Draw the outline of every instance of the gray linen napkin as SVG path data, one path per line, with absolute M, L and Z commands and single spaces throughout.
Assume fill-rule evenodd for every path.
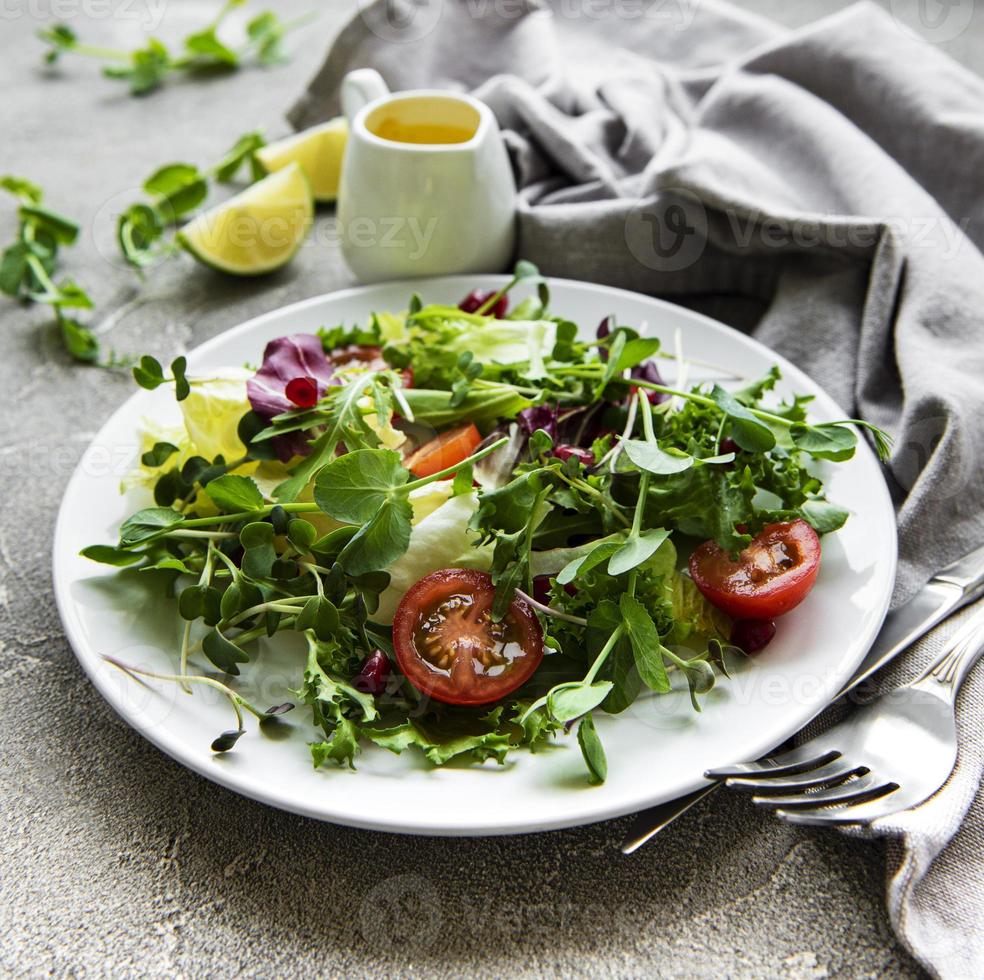
M 897 441 L 886 473 L 897 505 L 901 556 L 895 602 L 906 600 L 936 569 L 984 541 L 984 482 L 981 475 L 984 399 L 984 194 L 984 82 L 912 36 L 878 8 L 863 3 L 799 31 L 786 31 L 713 0 L 614 5 L 606 16 L 573 16 L 560 0 L 554 11 L 532 0 L 393 0 L 366 5 L 337 38 L 323 67 L 289 117 L 300 128 L 337 114 L 338 81 L 351 67 L 376 66 L 393 89 L 430 85 L 472 90 L 492 107 L 506 132 L 521 192 L 519 253 L 551 275 L 592 280 L 674 298 L 743 328 L 805 369 L 849 411 L 889 429 Z M 984 742 L 976 724 L 984 704 L 984 669 L 979 669 L 960 697 L 961 759 L 948 787 L 922 807 L 874 829 L 890 839 L 888 907 L 898 936 L 925 966 L 943 977 L 984 976 L 984 871 L 982 867 Z M 951 627 L 945 627 L 882 680 L 883 685 L 902 682 L 937 651 Z

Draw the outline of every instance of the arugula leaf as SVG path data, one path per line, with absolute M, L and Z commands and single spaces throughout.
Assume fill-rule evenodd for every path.
M 325 429 L 312 445 L 309 455 L 291 472 L 291 476 L 274 490 L 274 497 L 282 503 L 292 502 L 304 488 L 332 458 L 340 442 L 344 439 L 349 449 L 372 448 L 378 444 L 378 436 L 365 421 L 360 402 L 370 388 L 377 382 L 374 374 L 368 373 L 332 392 L 324 414 Z

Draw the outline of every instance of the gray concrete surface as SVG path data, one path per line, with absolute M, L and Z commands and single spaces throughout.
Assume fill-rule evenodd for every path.
M 632 860 L 616 853 L 625 821 L 547 835 L 488 840 L 405 839 L 318 824 L 239 798 L 184 770 L 123 725 L 85 680 L 62 635 L 51 593 L 49 557 L 54 516 L 69 473 L 94 431 L 132 389 L 127 376 L 70 365 L 61 352 L 43 311 L 1 302 L 0 489 L 0 972 L 10 975 L 100 976 L 371 975 L 722 976 L 744 977 L 913 976 L 920 972 L 894 940 L 883 912 L 884 858 L 879 845 L 782 826 L 726 793 L 697 808 Z M 178 83 L 145 100 L 132 100 L 82 59 L 68 60 L 55 78 L 43 75 L 33 34 L 53 8 L 91 39 L 128 41 L 140 24 L 91 0 L 8 0 L 0 11 L 0 172 L 22 173 L 47 187 L 51 205 L 79 217 L 87 231 L 64 264 L 96 297 L 104 342 L 124 351 L 170 354 L 202 342 L 255 313 L 350 283 L 332 240 L 331 214 L 320 216 L 315 243 L 284 273 L 256 283 L 231 283 L 181 260 L 150 275 L 139 293 L 132 275 L 112 264 L 112 233 L 107 216 L 158 164 L 175 158 L 209 163 L 240 132 L 258 124 L 277 136 L 284 110 L 316 67 L 328 37 L 356 5 L 340 2 L 293 42 L 290 65 L 197 83 Z M 746 7 L 795 25 L 845 5 L 839 2 L 748 1 Z M 978 70 L 984 69 L 984 18 L 978 9 L 969 28 L 943 45 Z M 161 36 L 174 37 L 201 22 L 204 4 L 164 0 Z M 12 231 L 12 209 L 0 201 L 0 241 Z M 294 13 L 316 6 L 308 0 L 276 4 Z M 138 16 L 153 8 L 139 2 L 127 8 Z M 912 11 L 914 2 L 883 5 Z

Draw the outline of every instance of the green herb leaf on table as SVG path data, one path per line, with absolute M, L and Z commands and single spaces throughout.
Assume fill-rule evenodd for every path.
M 68 277 L 57 284 L 54 279 L 61 247 L 75 244 L 80 229 L 77 223 L 43 206 L 43 192 L 37 185 L 21 177 L 8 175 L 0 178 L 0 187 L 19 200 L 16 240 L 5 248 L 0 256 L 0 291 L 13 298 L 53 307 L 56 327 L 64 349 L 73 359 L 85 363 L 100 364 L 100 348 L 95 335 L 85 324 L 62 311 L 70 309 L 92 309 L 93 303 L 87 291 Z M 104 366 L 116 366 L 117 358 L 111 354 Z
M 102 69 L 105 77 L 128 82 L 132 96 L 143 96 L 155 90 L 176 72 L 189 74 L 239 70 L 250 59 L 257 64 L 267 66 L 284 60 L 282 41 L 285 35 L 308 21 L 308 16 L 286 23 L 271 11 L 262 11 L 247 22 L 244 37 L 238 46 L 221 39 L 218 33 L 229 12 L 244 5 L 245 0 L 226 0 L 212 21 L 183 38 L 181 55 L 175 57 L 162 42 L 152 36 L 145 39 L 144 46 L 128 51 L 82 42 L 74 31 L 66 24 L 56 24 L 38 31 L 36 36 L 48 46 L 43 56 L 46 65 L 54 65 L 68 52 L 109 63 Z

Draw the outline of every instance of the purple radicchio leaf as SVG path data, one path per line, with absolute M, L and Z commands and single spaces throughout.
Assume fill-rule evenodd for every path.
M 247 382 L 247 394 L 253 410 L 268 421 L 275 416 L 298 407 L 287 397 L 286 386 L 296 378 L 310 378 L 316 382 L 319 399 L 330 384 L 334 383 L 334 369 L 326 357 L 319 337 L 307 333 L 273 339 L 266 346 L 261 367 L 254 377 Z
M 247 394 L 253 411 L 268 421 L 280 414 L 298 407 L 287 397 L 286 390 L 288 383 L 297 378 L 311 378 L 316 384 L 318 398 L 322 397 L 328 386 L 335 383 L 333 368 L 325 354 L 319 337 L 309 334 L 299 334 L 271 340 L 265 348 L 262 366 L 253 378 L 247 381 Z M 304 431 L 294 431 L 274 438 L 271 443 L 283 463 L 299 455 L 306 455 L 309 450 L 309 439 Z
M 532 406 L 521 411 L 517 416 L 517 421 L 521 430 L 529 435 L 539 429 L 545 430 L 554 441 L 557 437 L 557 431 L 558 411 L 556 407 L 544 404 Z

